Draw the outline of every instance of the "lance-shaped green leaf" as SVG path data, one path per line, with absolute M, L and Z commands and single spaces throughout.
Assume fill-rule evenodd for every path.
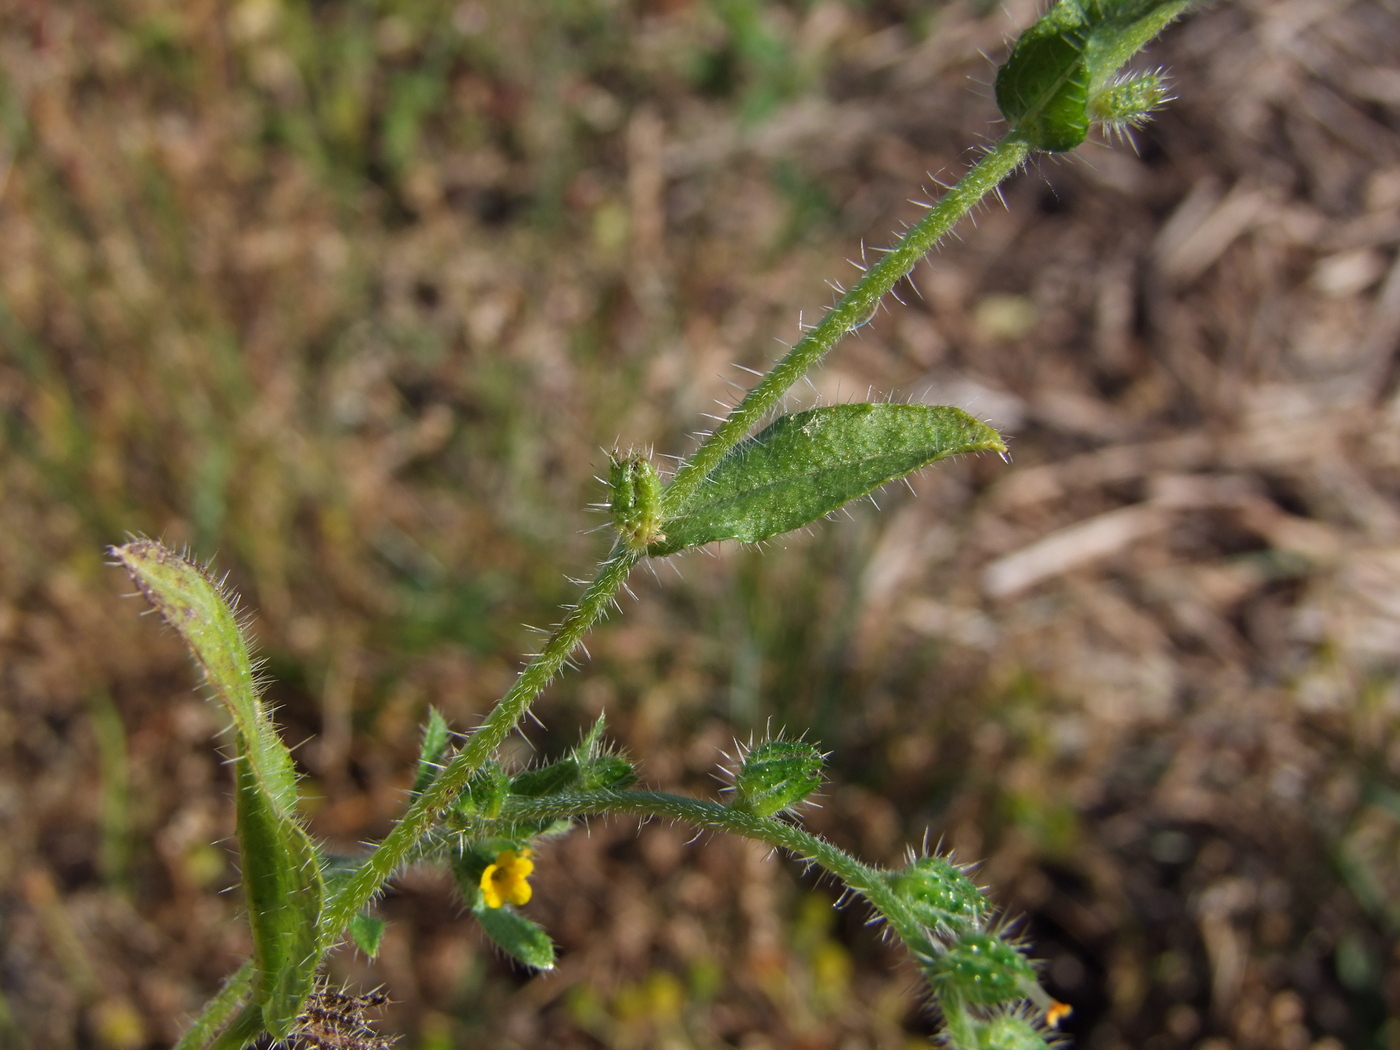
M 448 750 L 450 733 L 446 720 L 437 708 L 430 707 L 428 721 L 423 729 L 423 741 L 414 782 L 411 792 L 414 796 L 421 794 L 432 782 L 440 768 L 442 761 Z
M 491 908 L 479 901 L 473 909 L 473 915 L 493 941 L 514 958 L 532 968 L 542 970 L 552 970 L 555 964 L 555 949 L 550 937 L 539 925 L 509 907 Z
M 200 667 L 210 691 L 230 715 L 235 731 L 236 816 L 243 882 L 253 935 L 256 978 L 253 990 L 269 1032 L 279 1038 L 288 1034 L 313 981 L 318 960 L 317 925 L 324 895 L 321 865 L 312 841 L 295 818 L 296 787 L 293 761 L 258 696 L 249 654 L 231 602 L 202 568 L 155 542 L 140 539 L 112 551 L 145 596 L 183 640 Z
M 955 407 L 908 404 L 865 404 L 826 406 L 782 417 L 753 437 L 742 442 L 723 458 L 680 512 L 664 523 L 665 539 L 647 548 L 650 555 L 662 555 L 720 540 L 757 542 L 804 526 L 887 483 L 947 456 L 976 451 L 1006 451 L 997 431 Z

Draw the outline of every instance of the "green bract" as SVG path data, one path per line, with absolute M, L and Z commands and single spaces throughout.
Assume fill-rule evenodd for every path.
M 529 967 L 540 970 L 552 970 L 555 964 L 555 948 L 547 933 L 536 923 L 514 911 L 509 906 L 494 909 L 479 903 L 473 910 L 473 916 L 495 943 L 515 959 Z
M 948 456 L 977 451 L 1006 451 L 998 432 L 958 408 L 906 404 L 851 404 L 817 408 L 779 418 L 757 435 L 740 443 L 718 464 L 682 511 L 664 522 L 665 538 L 648 547 L 650 555 L 666 554 L 720 540 L 756 542 L 803 527 L 883 485 Z
M 759 744 L 747 753 L 735 775 L 733 807 L 764 817 L 788 810 L 804 800 L 820 786 L 823 757 L 816 747 L 806 742 L 778 739 Z
M 429 707 L 428 721 L 423 730 L 423 739 L 412 794 L 419 795 L 429 786 L 436 775 L 449 746 L 449 730 L 445 719 L 436 707 Z

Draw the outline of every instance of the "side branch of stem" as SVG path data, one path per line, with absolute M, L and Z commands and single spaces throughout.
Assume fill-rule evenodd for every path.
M 643 555 L 618 544 L 580 600 L 494 708 L 394 828 L 323 909 L 319 925 L 319 948 L 322 955 L 336 947 L 353 918 L 375 898 L 389 878 L 416 857 L 420 843 L 461 794 L 473 774 L 489 759 L 581 643 L 588 630 L 605 615 L 630 571 Z M 1031 147 L 1013 132 L 996 143 L 881 260 L 763 378 L 679 470 L 662 494 L 664 514 L 674 514 L 685 505 L 718 463 L 841 338 L 870 315 L 889 291 L 978 203 L 1027 159 Z M 876 871 L 794 825 L 741 813 L 704 801 L 644 792 L 609 797 L 608 806 L 594 812 L 654 812 L 728 830 L 778 846 L 825 868 L 869 900 L 912 947 L 923 934 Z M 208 1046 L 213 1031 L 224 1029 L 216 1045 L 234 1045 L 254 1019 L 249 1006 L 236 1016 L 251 987 L 246 966 L 204 1009 L 180 1047 Z
M 849 888 L 869 900 L 906 944 L 916 951 L 932 951 L 927 934 L 889 884 L 885 873 L 864 863 L 829 842 L 786 820 L 759 816 L 721 803 L 662 792 L 636 790 L 628 791 L 509 799 L 501 819 L 527 821 L 621 813 L 670 817 L 698 827 L 722 830 L 761 842 L 786 851 L 829 872 Z
M 670 517 L 681 511 L 725 455 L 746 436 L 794 384 L 844 336 L 871 315 L 885 296 L 964 216 L 1025 161 L 1032 149 L 1022 137 L 1013 133 L 1002 138 L 869 270 L 781 360 L 760 380 L 680 468 L 663 492 L 663 512 Z
M 642 555 L 619 546 L 601 567 L 597 576 L 549 639 L 539 655 L 532 659 L 492 711 L 360 868 L 326 907 L 321 922 L 321 941 L 323 953 L 335 945 L 352 919 L 376 896 L 389 877 L 414 858 L 419 842 L 462 793 L 470 778 L 513 731 L 528 708 L 572 655 L 591 626 L 604 616 L 629 573 Z

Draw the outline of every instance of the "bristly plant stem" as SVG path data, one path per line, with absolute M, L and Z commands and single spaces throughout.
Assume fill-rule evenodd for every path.
M 320 926 L 323 952 L 333 948 L 352 919 L 377 895 L 386 881 L 415 856 L 419 842 L 460 795 L 473 773 L 490 757 L 513 730 L 533 702 L 573 654 L 592 625 L 605 615 L 630 571 L 642 555 L 619 545 L 538 655 L 532 659 L 492 711 L 399 822 L 325 908 Z
M 380 893 L 386 881 L 418 855 L 420 843 L 461 794 L 472 776 L 495 752 L 615 600 L 630 571 L 646 555 L 618 543 L 580 599 L 499 702 L 399 822 L 325 906 L 319 922 L 319 950 L 323 956 L 338 944 L 351 921 Z M 865 321 L 898 282 L 977 204 L 1025 161 L 1032 148 L 1014 132 L 999 140 L 827 313 L 822 320 L 779 361 L 681 467 L 662 493 L 663 509 L 669 516 L 682 508 L 728 451 L 740 442 L 798 380 L 847 333 Z M 793 825 L 675 796 L 633 792 L 623 797 L 638 807 L 648 798 L 662 812 L 709 826 L 720 826 L 789 850 L 824 867 L 869 898 L 909 943 L 918 944 L 918 924 L 903 916 L 902 905 L 870 868 Z M 245 966 L 208 1005 L 181 1042 L 180 1048 L 208 1046 L 211 1033 L 223 1029 L 213 1046 L 240 1046 L 244 1030 L 256 1031 L 256 1011 L 252 1006 L 233 1016 L 251 988 L 251 969 Z
M 700 828 L 722 830 L 778 847 L 835 875 L 847 887 L 868 899 L 905 943 L 916 950 L 927 945 L 927 933 L 910 912 L 904 900 L 891 888 L 883 873 L 797 825 L 781 819 L 759 816 L 721 803 L 662 792 L 633 790 L 535 798 L 511 798 L 501 819 L 532 822 L 564 817 L 580 817 L 592 814 L 624 813 L 675 818 Z
M 1001 139 L 891 248 L 865 274 L 783 358 L 748 393 L 675 474 L 663 493 L 663 509 L 668 517 L 682 510 L 717 464 L 844 335 L 867 320 L 894 286 L 973 208 L 1026 160 L 1032 148 L 1022 136 L 1012 132 Z
M 175 1046 L 173 1050 L 194 1050 L 211 1045 L 211 1041 L 222 1031 L 222 1039 L 237 1038 L 244 1025 L 239 1023 L 245 1015 L 250 1023 L 261 1025 L 261 1011 L 254 1007 L 244 1007 L 243 1013 L 230 1025 L 230 1020 L 243 1005 L 252 987 L 256 974 L 254 965 L 250 960 L 226 980 L 220 990 L 206 1005 L 197 1021 L 189 1026 Z M 251 1034 L 256 1035 L 258 1030 L 255 1026 Z
M 679 470 L 662 494 L 667 511 L 675 512 L 730 449 L 739 442 L 797 380 L 846 333 L 865 319 L 896 284 L 981 200 L 1024 162 L 1031 148 L 1014 133 L 996 143 L 823 318 L 821 322 L 784 356 Z M 414 856 L 418 843 L 461 792 L 472 775 L 496 750 L 576 649 L 589 629 L 602 617 L 642 554 L 618 545 L 581 598 L 485 720 L 346 885 L 327 905 L 320 925 L 323 950 L 332 949 L 353 917 L 377 895 L 385 882 Z

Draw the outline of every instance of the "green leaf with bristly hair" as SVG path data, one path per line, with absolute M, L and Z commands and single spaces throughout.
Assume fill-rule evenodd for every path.
M 1090 73 L 1085 57 L 1088 35 L 1087 19 L 1077 3 L 1069 0 L 1058 5 L 1022 34 L 1006 63 L 999 69 L 995 83 L 996 101 L 1011 126 L 1037 149 L 1049 151 L 1070 151 L 1083 142 L 1089 129 L 1088 105 Z
M 551 970 L 555 965 L 555 950 L 552 940 L 539 925 L 508 907 L 493 909 L 479 902 L 472 913 L 484 930 L 496 944 L 517 960 L 534 969 Z
M 295 773 L 290 753 L 279 739 L 263 705 L 259 702 L 251 660 L 235 612 L 235 603 L 226 598 L 221 587 L 200 567 L 158 543 L 142 539 L 111 550 L 149 602 L 178 633 L 197 662 L 215 698 L 225 707 L 239 736 L 248 743 L 252 774 L 259 779 L 271 803 L 289 815 L 296 805 Z
M 349 932 L 352 940 L 358 948 L 371 958 L 376 958 L 386 927 L 384 920 L 363 912 L 350 921 Z
M 647 548 L 649 555 L 663 555 L 720 540 L 756 542 L 803 527 L 883 485 L 948 456 L 979 451 L 1005 452 L 1005 445 L 995 430 L 959 409 L 946 406 L 862 403 L 817 408 L 781 417 L 758 434 L 740 443 L 721 460 L 681 511 L 663 523 L 665 538 Z
M 245 754 L 236 761 L 236 819 L 244 891 L 253 934 L 254 960 L 260 975 L 256 992 L 268 1031 L 280 1039 L 288 1034 L 313 983 L 318 962 L 317 928 L 324 892 L 319 860 L 312 842 L 300 825 L 270 805 Z
M 182 639 L 196 660 L 213 695 L 230 715 L 235 731 L 236 818 L 243 883 L 254 941 L 255 995 L 269 1033 L 280 1039 L 288 1034 L 313 981 L 318 961 L 317 926 L 324 897 L 323 875 L 316 849 L 294 814 L 297 799 L 294 763 L 258 696 L 248 650 L 231 601 L 202 568 L 152 540 L 138 540 L 111 550 L 141 591 Z
M 450 733 L 446 720 L 437 708 L 430 707 L 428 721 L 423 729 L 423 741 L 411 794 L 416 796 L 426 790 L 436 776 L 449 745 Z

